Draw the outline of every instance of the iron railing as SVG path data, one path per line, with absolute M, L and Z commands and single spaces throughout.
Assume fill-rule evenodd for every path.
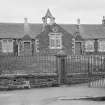
M 10 83 L 14 83 L 13 79 L 14 80 L 18 81 L 19 79 L 23 79 L 23 81 L 29 81 L 31 85 L 32 86 L 36 84 L 38 85 L 52 83 L 52 81 L 54 81 L 58 84 L 63 84 L 82 83 L 87 83 L 89 87 L 105 87 L 105 56 L 103 55 L 78 55 L 73 56 L 69 55 L 60 55 L 42 54 L 37 54 L 33 56 L 0 56 L 0 79 L 1 77 L 0 81 L 6 81 L 5 83 L 11 81 L 13 81 Z M 0 82 L 0 83 L 4 83 L 4 82 Z

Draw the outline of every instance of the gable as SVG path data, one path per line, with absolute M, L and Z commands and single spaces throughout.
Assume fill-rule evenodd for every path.
M 73 37 L 71 33 L 67 32 L 64 28 L 61 28 L 63 27 L 59 25 L 55 23 L 56 24 L 50 25 L 45 26 L 45 30 L 39 34 L 38 33 L 37 38 L 41 36 L 48 36 L 49 33 L 54 32 L 54 30 L 58 32 L 58 33 L 62 33 L 64 35 L 69 35 L 71 38 L 72 41 L 72 37 Z
M 32 38 L 28 35 L 24 35 L 22 39 L 23 40 L 31 40 Z
M 57 28 L 57 33 L 61 33 L 62 35 L 62 43 L 63 47 L 61 48 L 66 49 L 64 48 L 71 50 L 72 46 L 72 36 L 73 38 L 72 34 L 69 33 L 59 25 L 58 24 L 54 24 L 52 25 L 48 25 L 46 26 L 44 31 L 39 34 L 38 34 L 36 38 L 38 38 L 39 42 L 39 50 L 44 51 L 44 50 L 48 50 L 49 48 L 49 33 L 53 33 L 54 29 L 54 27 Z

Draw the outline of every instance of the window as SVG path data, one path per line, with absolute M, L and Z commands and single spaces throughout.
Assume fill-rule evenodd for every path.
M 30 42 L 24 42 L 24 48 L 28 48 L 26 49 L 30 48 Z
M 36 52 L 39 53 L 39 49 L 40 48 L 36 47 Z
M 3 43 L 7 43 L 8 40 L 5 39 L 1 41 L 3 41 Z
M 7 40 L 2 40 L 2 50 L 4 53 L 8 52 L 8 47 Z
M 50 38 L 50 48 L 55 48 L 55 39 L 54 38 Z
M 60 48 L 61 44 L 61 39 L 56 39 L 56 47 L 59 48 Z
M 50 18 L 47 18 L 47 24 L 50 24 Z
M 12 39 L 8 39 L 8 42 L 12 43 L 10 42 L 14 41 Z
M 50 49 L 62 49 L 62 37 L 61 33 L 57 34 L 59 33 L 55 34 L 57 33 L 50 33 L 49 37 L 49 41 L 50 43 L 49 42 L 50 46 L 49 44 Z
M 40 44 L 39 43 L 39 40 L 37 38 L 35 41 L 36 45 Z
M 11 39 L 3 39 L 2 42 L 2 52 L 7 53 L 12 53 L 13 51 L 13 40 Z
M 103 52 L 105 52 L 105 41 L 98 41 L 98 51 Z
M 88 52 L 94 52 L 94 40 L 89 40 L 85 42 L 85 51 Z

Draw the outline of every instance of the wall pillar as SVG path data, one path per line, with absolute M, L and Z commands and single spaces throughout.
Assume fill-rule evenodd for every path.
M 95 53 L 96 55 L 98 51 L 98 39 L 95 39 L 94 43 L 94 47 Z
M 75 38 L 72 38 L 72 54 L 75 55 Z
M 61 52 L 57 54 L 56 57 L 57 70 L 58 78 L 58 83 L 59 85 L 67 83 L 66 82 L 66 62 L 67 58 L 66 60 L 67 56 L 67 55 Z
M 21 54 L 21 40 L 19 40 L 18 43 L 18 56 L 22 55 Z

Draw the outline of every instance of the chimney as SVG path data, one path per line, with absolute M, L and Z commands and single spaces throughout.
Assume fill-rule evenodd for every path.
M 26 18 L 24 18 L 24 22 L 27 23 L 28 23 L 28 19 Z
M 105 25 L 105 16 L 103 16 L 102 23 L 102 25 Z
M 77 21 L 77 25 L 80 25 L 80 18 L 78 18 Z
M 79 32 L 80 26 L 80 19 L 78 17 L 77 22 L 77 29 Z
M 29 29 L 28 19 L 26 18 L 24 18 L 24 35 L 29 35 L 30 27 Z

